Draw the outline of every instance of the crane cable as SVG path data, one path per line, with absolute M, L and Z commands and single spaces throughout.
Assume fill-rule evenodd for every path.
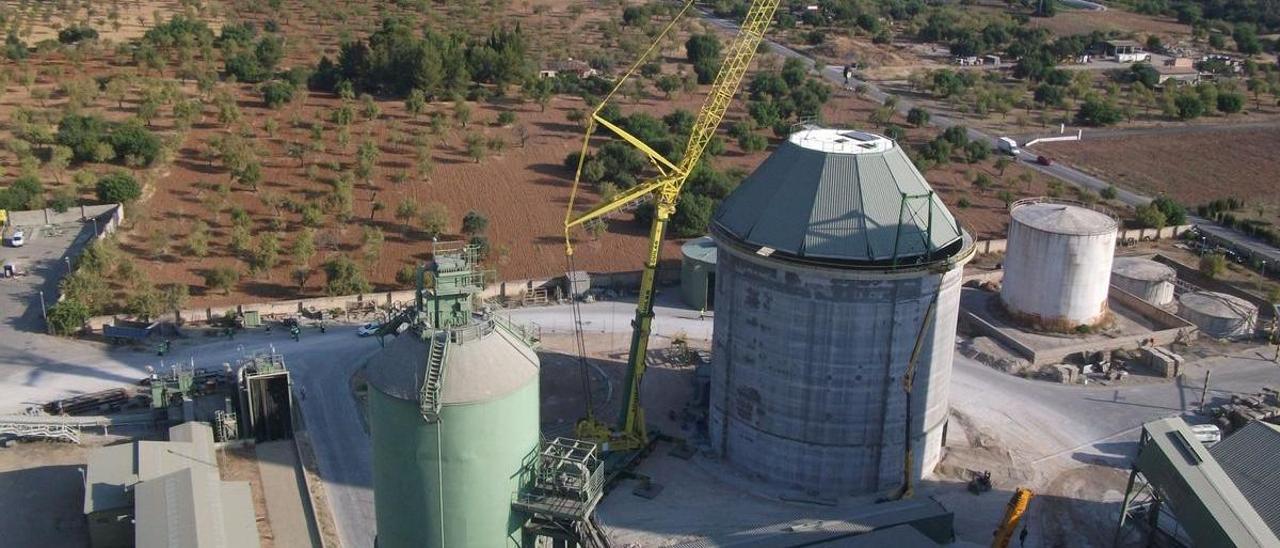
M 571 303 L 573 327 L 581 374 L 581 380 L 586 409 L 586 420 L 594 421 L 594 414 L 589 362 L 585 346 L 585 338 L 579 301 L 574 292 L 574 285 L 573 274 L 576 270 L 573 254 L 566 254 L 567 268 L 566 275 L 569 297 Z

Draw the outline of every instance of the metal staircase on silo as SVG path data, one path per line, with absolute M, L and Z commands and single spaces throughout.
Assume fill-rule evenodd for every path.
M 429 423 L 439 422 L 440 402 L 440 395 L 449 341 L 449 332 L 442 330 L 430 333 L 430 347 L 419 395 L 419 405 L 422 416 Z

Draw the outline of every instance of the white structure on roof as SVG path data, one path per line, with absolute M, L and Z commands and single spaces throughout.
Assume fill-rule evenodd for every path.
M 1118 222 L 1107 214 L 1081 206 L 1037 199 L 1015 202 L 1012 207 L 1001 294 L 1001 300 L 1007 311 L 1017 319 L 1038 328 L 1068 332 L 1082 325 L 1092 326 L 1106 319 L 1109 286 Z

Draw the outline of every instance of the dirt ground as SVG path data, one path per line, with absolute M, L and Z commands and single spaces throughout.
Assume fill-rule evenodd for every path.
M 1269 211 L 1266 221 L 1280 221 L 1280 192 L 1276 192 L 1275 174 L 1280 172 L 1280 159 L 1274 152 L 1280 143 L 1280 127 L 1272 128 L 1197 133 L 1185 135 L 1137 135 L 1118 138 L 1097 138 L 1074 142 L 1050 143 L 1043 146 L 1054 156 L 1098 176 L 1152 195 L 1168 195 L 1181 202 L 1192 206 L 1232 196 L 1245 200 L 1250 210 L 1260 205 Z
M 260 542 L 263 548 L 269 548 L 274 546 L 274 542 L 259 470 L 255 448 L 251 443 L 241 446 L 228 448 L 218 451 L 218 459 L 221 476 L 223 481 L 247 481 L 250 485 Z
M 68 2 L 32 2 L 13 0 L 2 0 L 0 7 L 13 9 L 19 13 L 18 35 L 30 44 L 35 44 L 44 40 L 56 40 L 58 31 L 78 23 L 86 23 L 97 30 L 101 39 L 119 42 L 141 37 L 157 18 L 166 19 L 173 15 L 186 12 L 182 3 L 176 0 L 146 0 L 72 3 Z M 220 26 L 220 21 L 211 13 L 206 13 L 206 19 L 216 31 Z M 65 5 L 69 9 L 59 9 L 58 5 Z
M 917 497 L 933 497 L 956 512 L 955 525 L 963 540 L 985 539 L 998 522 L 1015 487 L 1030 487 L 1037 493 L 1025 521 L 1040 546 L 1108 546 L 1125 472 L 1108 466 L 1059 461 L 1030 467 L 1016 464 L 1010 447 L 1034 447 L 1039 433 L 1020 429 L 996 432 L 985 426 L 991 417 L 970 417 L 953 410 L 946 455 L 934 474 L 918 486 Z M 773 523 L 797 517 L 816 519 L 833 510 L 824 507 L 788 504 L 754 491 L 754 482 L 739 478 L 731 471 L 702 456 L 686 462 L 667 455 L 670 448 L 660 447 L 637 471 L 666 483 L 662 505 L 630 495 L 634 481 L 620 485 L 602 507 L 600 516 L 615 542 L 641 546 L 667 546 L 700 538 L 694 531 L 705 534 L 708 525 L 695 526 L 707 506 L 733 499 L 736 518 L 758 524 Z M 573 421 L 582 416 L 581 377 L 572 338 L 566 334 L 545 337 L 541 349 L 544 432 L 546 436 L 569 435 Z M 671 364 L 663 350 L 670 347 L 670 339 L 658 338 L 651 347 L 657 349 L 645 380 L 644 403 L 651 428 L 683 438 L 694 435 L 678 418 L 692 396 L 693 369 Z M 628 342 L 625 335 L 586 334 L 588 355 L 610 379 L 609 388 L 602 387 L 598 376 L 593 376 L 596 412 L 606 420 L 613 420 Z M 996 482 L 994 491 L 976 497 L 965 489 L 971 470 L 991 470 Z M 692 348 L 709 349 L 709 340 L 691 340 Z M 673 518 L 687 505 L 686 518 Z M 611 396 L 608 406 L 599 402 Z
M 1050 18 L 1032 17 L 1029 23 L 1032 27 L 1048 29 L 1057 36 L 1067 36 L 1090 33 L 1096 30 L 1104 32 L 1113 31 L 1124 33 L 1134 33 L 1140 37 L 1153 34 L 1158 35 L 1166 42 L 1190 38 L 1191 30 L 1190 25 L 1180 24 L 1173 18 L 1144 15 L 1117 8 L 1112 8 L 1102 12 L 1070 9 L 1060 9 L 1056 15 Z
M 307 93 L 278 111 L 266 108 L 252 85 L 222 83 L 214 93 L 229 93 L 236 99 L 241 121 L 227 126 L 217 122 L 217 109 L 210 103 L 190 130 L 179 131 L 168 106 L 152 122 L 152 130 L 177 143 L 170 164 L 135 173 L 145 184 L 144 198 L 132 208 L 120 239 L 124 250 L 135 257 L 142 277 L 160 283 L 183 283 L 192 287 L 191 307 L 318 295 L 324 279 L 319 265 L 336 255 L 360 256 L 363 228 L 380 228 L 385 238 L 379 252 L 364 258 L 366 275 L 378 290 L 397 289 L 396 272 L 430 256 L 426 234 L 393 215 L 400 200 L 443 204 L 448 210 L 450 232 L 458 232 L 463 214 L 474 209 L 491 219 L 487 235 L 494 248 L 490 265 L 499 280 L 553 277 L 567 270 L 561 226 L 573 177 L 563 159 L 579 147 L 582 129 L 568 119 L 571 111 L 589 108 L 579 97 L 555 97 L 544 109 L 515 95 L 470 104 L 472 120 L 464 127 L 452 120 L 453 102 L 431 103 L 426 114 L 413 118 L 398 99 L 378 98 L 379 115 L 371 120 L 359 115 L 349 129 L 350 142 L 343 146 L 329 115 L 341 100 L 329 94 Z M 139 80 L 124 99 L 97 96 L 88 106 L 111 120 L 124 120 L 136 114 L 142 88 L 173 80 L 172 67 L 150 74 L 118 61 L 108 47 L 89 45 L 74 59 L 54 54 L 41 58 L 38 66 L 10 68 L 7 88 L 0 90 L 0 118 L 26 106 L 56 112 L 70 101 L 59 86 L 76 77 L 131 74 Z M 970 232 L 979 238 L 1001 237 L 1006 226 L 1004 204 L 996 195 L 1005 188 L 1018 197 L 1045 194 L 1040 178 L 1014 166 L 1001 176 L 989 161 L 976 165 L 950 164 L 925 174 Z M 378 144 L 379 158 L 371 179 L 356 182 L 350 221 L 326 218 L 316 232 L 318 252 L 306 265 L 298 264 L 287 251 L 301 230 L 301 215 L 272 205 L 285 197 L 299 203 L 323 201 L 334 179 L 353 168 L 357 145 L 366 139 Z M 602 26 L 614 8 L 589 9 L 576 18 L 567 2 L 552 2 L 548 12 L 523 3 L 493 21 L 538 21 L 539 33 L 529 33 L 535 55 L 549 59 L 591 51 L 601 40 Z M 295 2 L 291 15 L 276 22 L 289 41 L 282 67 L 313 65 L 321 53 L 333 54 L 343 33 L 362 37 L 400 6 L 375 13 L 358 9 L 337 28 L 312 2 Z M 639 270 L 647 232 L 626 213 L 610 219 L 607 233 L 597 240 L 581 234 L 574 267 L 591 271 Z M 279 233 L 282 252 L 277 268 L 250 276 L 241 255 L 230 248 L 231 211 L 243 209 L 251 219 L 250 234 Z M 213 141 L 234 131 L 247 137 L 262 159 L 263 181 L 257 190 L 230 182 L 229 172 L 213 157 Z M 622 111 L 664 114 L 680 108 L 696 113 L 706 86 L 668 99 L 652 88 L 638 97 L 618 97 Z M 848 91 L 837 91 L 822 114 L 828 124 L 865 128 L 874 105 Z M 264 23 L 269 17 L 256 3 L 232 1 L 201 17 Z M 727 152 L 710 161 L 721 169 L 749 173 L 768 153 L 743 154 L 729 138 Z M 233 266 L 245 274 L 229 296 L 204 289 L 204 274 L 218 266 Z M 210 253 L 201 259 L 188 252 L 185 239 L 199 219 L 209 225 Z M 478 163 L 468 158 L 464 141 L 469 134 L 506 143 Z M 663 71 L 685 70 L 679 38 L 663 49 Z M 427 174 L 416 173 L 413 140 L 428 143 L 433 168 Z M 473 31 L 481 25 L 448 8 L 430 17 Z M 45 166 L 45 186 L 55 190 L 70 185 L 70 173 L 57 173 Z M 0 171 L 15 177 L 21 170 L 13 155 L 0 152 Z M 998 185 L 983 192 L 970 184 L 979 171 L 992 175 Z M 431 112 L 443 113 L 448 121 L 443 131 L 435 132 L 427 121 Z M 745 117 L 745 100 L 738 100 L 723 127 Z M 909 143 L 932 139 L 932 129 L 909 130 Z M 289 157 L 287 147 L 319 144 L 300 159 Z M 677 259 L 679 241 L 670 241 L 663 247 L 663 259 Z M 300 287 L 289 273 L 305 266 L 312 274 Z M 516 123 L 500 127 L 495 121 L 500 112 L 515 113 Z M 311 124 L 322 126 L 323 140 L 312 144 Z M 589 189 L 577 205 L 588 208 L 597 198 Z M 177 87 L 187 97 L 198 95 L 193 82 Z M 102 165 L 75 166 L 100 173 L 115 167 Z M 780 62 L 762 55 L 760 66 L 777 66 Z M 691 21 L 678 36 L 703 25 Z M 167 4 L 144 4 L 160 10 Z

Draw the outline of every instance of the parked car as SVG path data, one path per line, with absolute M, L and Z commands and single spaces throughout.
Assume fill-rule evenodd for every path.
M 16 230 L 10 237 L 10 245 L 13 247 L 22 247 L 25 243 L 25 234 L 23 230 Z
M 1036 158 L 1036 163 L 1043 166 L 1048 166 L 1052 165 L 1053 161 L 1052 159 L 1046 156 L 1041 155 Z
M 367 323 L 359 326 L 357 333 L 359 337 L 366 337 L 375 335 L 382 326 L 378 323 Z

